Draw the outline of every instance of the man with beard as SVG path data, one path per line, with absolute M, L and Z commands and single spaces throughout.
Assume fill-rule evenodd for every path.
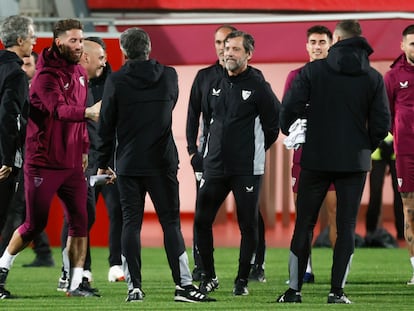
M 400 48 L 403 51 L 391 65 L 391 69 L 385 74 L 384 79 L 388 96 L 391 115 L 391 131 L 394 137 L 394 144 L 398 190 L 401 196 L 403 205 L 404 225 L 404 235 L 408 250 L 413 274 L 407 285 L 414 285 L 414 164 L 414 150 L 413 146 L 414 138 L 414 131 L 412 126 L 414 115 L 414 93 L 412 85 L 414 85 L 414 24 L 410 24 L 403 30 Z
M 106 58 L 104 50 L 100 43 L 89 40 L 87 38 L 83 40 L 83 53 L 79 63 L 86 71 L 88 76 L 88 81 L 99 76 L 105 66 Z M 62 251 L 62 273 L 59 279 L 57 291 L 67 291 L 69 284 L 69 261 L 67 247 L 68 227 L 68 223 L 65 217 L 61 235 Z M 96 172 L 97 168 L 95 162 L 94 151 L 97 143 L 96 132 L 98 122 L 88 119 L 87 124 L 89 143 L 88 166 L 85 172 L 87 179 Z M 96 219 L 96 212 L 95 203 L 97 198 L 95 198 L 95 188 L 88 185 L 87 200 L 88 228 L 89 233 Z M 89 235 L 88 240 L 82 282 L 82 287 L 92 290 L 94 289 L 89 285 L 92 280 L 92 270 L 91 268 L 92 262 L 90 250 Z M 95 103 L 93 94 L 88 82 L 88 87 L 87 106 L 91 108 Z M 117 188 L 115 184 L 107 187 Z
M 84 170 L 87 166 L 88 143 L 88 134 L 86 128 L 86 119 L 98 120 L 100 104 L 86 108 L 87 84 L 87 73 L 78 63 L 83 53 L 83 26 L 79 21 L 71 19 L 57 21 L 53 29 L 53 43 L 51 48 L 44 49 L 39 57 L 37 70 L 30 89 L 30 109 L 27 127 L 24 172 L 26 207 L 26 218 L 24 223 L 16 229 L 8 246 L 0 260 L 0 283 L 3 289 L 8 273 L 17 254 L 25 248 L 35 236 L 42 232 L 46 226 L 51 202 L 55 194 L 61 199 L 69 226 L 67 246 L 71 264 L 70 289 L 67 293 L 68 296 L 91 296 L 95 294 L 85 290 L 81 284 L 86 250 L 88 230 L 87 226 L 86 195 L 87 187 L 85 181 Z M 4 298 L 11 297 L 9 292 Z
M 279 102 L 269 85 L 258 71 L 248 65 L 254 50 L 254 40 L 251 35 L 241 31 L 233 31 L 224 39 L 224 60 L 226 69 L 223 75 L 211 83 L 207 100 L 210 107 L 214 107 L 211 118 L 207 142 L 204 154 L 204 172 L 200 182 L 195 219 L 195 226 L 198 239 L 198 247 L 205 273 L 200 289 L 203 292 L 209 292 L 218 287 L 214 264 L 212 226 L 218 210 L 229 193 L 233 192 L 236 203 L 238 221 L 241 234 L 241 241 L 238 272 L 234 284 L 233 294 L 237 296 L 248 295 L 247 283 L 251 266 L 250 262 L 258 243 L 258 202 L 262 178 L 265 165 L 265 152 L 275 141 L 279 132 Z

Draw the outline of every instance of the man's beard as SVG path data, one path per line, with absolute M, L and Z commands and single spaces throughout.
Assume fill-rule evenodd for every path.
M 61 55 L 64 59 L 71 63 L 75 64 L 79 63 L 81 56 L 81 55 L 78 56 L 77 54 L 68 47 L 65 45 L 63 44 L 58 47 L 58 48 Z
M 241 66 L 240 62 L 238 60 L 232 59 L 234 61 L 228 62 L 226 60 L 225 65 L 226 69 L 232 72 L 233 72 L 240 68 Z

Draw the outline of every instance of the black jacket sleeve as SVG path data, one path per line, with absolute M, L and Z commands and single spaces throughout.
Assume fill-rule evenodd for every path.
M 198 73 L 195 78 L 191 89 L 189 102 L 188 106 L 186 128 L 187 150 L 190 155 L 197 152 L 197 142 L 200 122 L 200 118 L 202 109 L 202 95 L 200 82 L 200 73 Z
M 289 128 L 293 122 L 305 115 L 305 111 L 306 105 L 309 101 L 310 97 L 310 84 L 309 79 L 307 74 L 308 66 L 306 65 L 297 75 L 292 84 L 290 88 L 285 95 L 282 101 L 280 116 L 280 125 L 282 133 L 289 136 Z
M 18 116 L 22 114 L 23 106 L 27 98 L 28 83 L 24 72 L 20 71 L 7 79 L 4 84 L 1 98 L 0 109 L 0 149 L 1 165 L 14 166 L 14 160 L 20 137 L 19 138 Z

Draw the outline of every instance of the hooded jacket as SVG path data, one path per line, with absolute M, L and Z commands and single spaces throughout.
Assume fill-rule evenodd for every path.
M 28 108 L 28 80 L 26 74 L 21 68 L 23 63 L 16 53 L 6 50 L 1 50 L 0 53 L 0 137 L 0 166 L 5 165 L 11 167 L 15 164 L 15 159 L 16 151 L 22 147 L 24 142 L 24 134 L 23 127 L 19 129 L 18 120 L 19 116 L 28 117 L 24 111 Z
M 213 110 L 207 144 L 204 155 L 204 164 L 205 174 L 211 176 L 248 175 L 264 175 L 265 159 L 265 151 L 276 141 L 279 131 L 279 110 L 280 103 L 270 86 L 264 79 L 260 71 L 248 66 L 246 70 L 236 76 L 229 76 L 225 70 L 224 75 L 211 84 L 208 94 L 208 99 Z
M 107 168 L 110 163 L 114 136 L 117 140 L 115 159 L 116 171 L 118 175 L 137 176 L 152 176 L 161 175 L 178 169 L 178 154 L 172 132 L 172 113 L 178 98 L 178 78 L 175 69 L 158 63 L 154 60 L 141 61 L 135 60 L 128 60 L 118 71 L 111 74 L 106 80 L 98 129 L 98 133 L 100 140 L 97 147 L 98 153 L 98 168 Z
M 395 60 L 391 66 L 391 70 L 386 73 L 384 77 L 390 108 L 392 123 L 391 129 L 394 136 L 394 147 L 396 155 L 414 155 L 414 129 L 413 125 L 414 115 L 414 66 L 407 62 L 405 54 L 403 53 Z
M 371 166 L 371 154 L 377 147 L 380 141 L 387 136 L 390 124 L 390 117 L 384 84 L 381 74 L 371 67 L 368 57 L 373 51 L 365 39 L 361 37 L 354 37 L 337 42 L 332 46 L 326 59 L 316 60 L 305 65 L 295 79 L 291 87 L 284 97 L 281 112 L 281 128 L 284 134 L 288 135 L 289 126 L 298 118 L 305 115 L 307 119 L 306 143 L 302 147 L 301 166 L 305 169 L 321 171 L 356 172 L 369 171 Z
M 87 154 L 89 142 L 84 114 L 85 114 L 87 94 L 87 74 L 81 65 L 71 63 L 63 58 L 53 49 L 44 49 L 39 56 L 37 64 L 37 70 L 32 82 L 30 90 L 30 112 L 27 127 L 25 164 L 56 169 L 78 168 L 82 166 L 82 154 Z

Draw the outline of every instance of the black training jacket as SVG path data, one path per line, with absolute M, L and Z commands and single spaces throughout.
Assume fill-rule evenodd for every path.
M 23 61 L 18 57 L 16 53 L 1 49 L 0 54 L 0 142 L 0 165 L 14 166 L 16 151 L 24 145 L 25 134 L 24 129 L 27 117 L 28 101 L 28 80 L 26 74 L 21 68 Z M 17 124 L 20 118 L 20 125 Z
M 237 76 L 228 76 L 227 72 L 213 83 L 208 94 L 209 104 L 213 111 L 211 120 L 210 129 L 204 154 L 204 164 L 205 174 L 213 176 L 234 175 L 264 175 L 265 159 L 265 152 L 275 141 L 279 132 L 279 110 L 280 103 L 270 86 L 264 79 L 262 73 L 249 66 L 246 70 Z
M 368 56 L 372 53 L 372 49 L 363 37 L 355 37 L 339 41 L 332 46 L 326 59 L 313 61 L 305 65 L 293 82 L 291 87 L 284 97 L 281 112 L 281 128 L 283 133 L 287 135 L 289 127 L 297 118 L 307 115 L 307 122 L 306 141 L 302 148 L 301 165 L 305 169 L 321 171 L 358 172 L 371 170 L 371 154 L 377 147 L 380 141 L 387 136 L 390 125 L 390 117 L 387 98 L 383 79 L 380 73 L 370 66 Z
M 113 138 L 116 134 L 117 144 L 115 158 L 116 172 L 121 175 L 138 176 L 152 176 L 159 175 L 178 169 L 178 155 L 172 132 L 172 113 L 178 97 L 178 81 L 177 74 L 174 68 L 162 65 L 154 60 L 143 61 L 129 60 L 118 71 L 111 74 L 107 79 L 105 85 L 98 129 L 98 134 L 101 139 L 97 146 L 98 154 L 98 166 L 103 169 L 108 166 L 111 156 Z

